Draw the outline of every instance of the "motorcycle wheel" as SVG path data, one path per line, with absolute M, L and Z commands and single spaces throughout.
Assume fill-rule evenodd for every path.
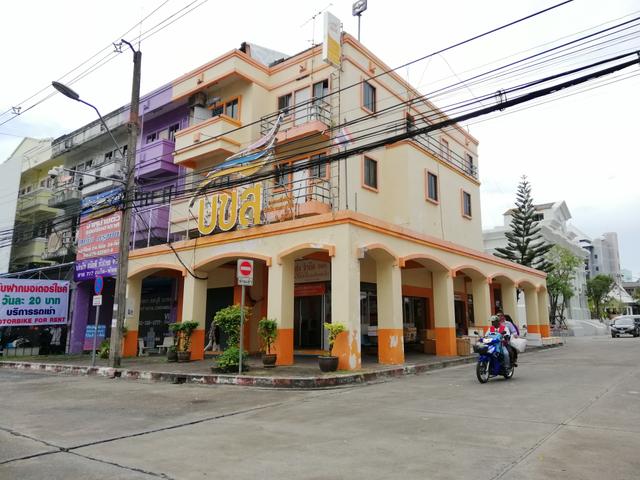
M 509 369 L 503 375 L 505 379 L 509 379 L 513 377 L 515 369 L 513 365 L 514 364 L 512 364 Z
M 488 382 L 489 378 L 489 362 L 485 361 L 481 361 L 477 363 L 476 372 L 477 378 L 479 382 L 483 384 Z

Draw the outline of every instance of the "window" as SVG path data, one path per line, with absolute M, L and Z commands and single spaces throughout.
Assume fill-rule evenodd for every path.
M 406 130 L 407 132 L 411 132 L 415 130 L 416 128 L 415 120 L 413 116 L 409 114 L 406 114 Z
M 449 143 L 445 138 L 441 139 L 442 149 L 442 154 L 445 160 L 449 161 L 450 159 L 450 148 Z
M 313 85 L 313 97 L 316 99 L 321 99 L 326 96 L 328 95 L 328 79 L 325 79 L 324 81 L 318 82 Z
M 237 120 L 238 118 L 238 99 L 233 99 L 225 104 L 225 115 L 229 117 Z
M 164 187 L 162 190 L 162 204 L 167 204 L 171 201 L 172 193 L 173 193 L 174 185 L 169 185 L 171 186 Z
M 427 172 L 427 199 L 436 203 L 439 201 L 438 186 L 438 176 L 430 172 Z
M 286 164 L 279 164 L 275 165 L 275 170 L 274 181 L 276 186 L 283 186 L 287 183 L 287 179 L 288 175 L 284 170 L 285 170 Z
M 159 133 L 155 132 L 146 136 L 146 144 L 148 144 L 154 142 L 158 139 L 158 134 Z
M 539 221 L 543 220 L 544 216 L 544 215 L 540 213 L 537 213 L 533 215 L 533 221 Z
M 176 132 L 180 129 L 180 125 L 181 124 L 177 123 L 175 124 L 170 126 L 168 130 L 168 140 L 174 142 L 175 140 L 175 136 Z
M 364 186 L 377 190 L 378 186 L 378 182 L 377 161 L 367 157 L 364 157 L 364 176 L 363 180 Z
M 104 158 L 105 162 L 108 162 L 112 160 L 113 156 L 113 152 L 108 152 L 104 154 Z M 78 171 L 80 171 L 80 168 L 77 168 Z
M 376 88 L 371 85 L 370 83 L 365 81 L 363 84 L 363 107 L 372 113 L 376 113 Z
M 473 175 L 474 173 L 475 168 L 474 164 L 474 160 L 473 156 L 467 153 L 466 156 L 466 172 L 469 174 Z
M 289 109 L 291 105 L 292 99 L 292 94 L 291 93 L 278 97 L 278 111 L 282 111 L 285 115 L 289 114 Z
M 471 195 L 467 192 L 463 191 L 462 193 L 463 211 L 463 216 L 471 218 L 472 214 Z
M 215 117 L 220 115 L 223 114 L 224 110 L 224 104 L 216 104 L 218 105 L 214 105 L 211 109 L 212 113 L 212 117 Z
M 328 173 L 327 175 L 328 167 L 328 163 L 313 165 L 309 168 L 309 177 L 316 179 L 321 179 L 328 178 Z M 310 161 L 312 162 L 319 159 L 324 157 L 324 154 L 320 154 L 318 155 L 314 155 L 310 157 Z

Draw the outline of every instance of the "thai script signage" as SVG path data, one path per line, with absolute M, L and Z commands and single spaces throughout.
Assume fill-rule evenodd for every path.
M 87 325 L 86 327 L 83 348 L 85 350 L 92 350 L 93 346 L 93 340 L 95 332 L 96 326 L 94 325 Z M 99 345 L 106 337 L 106 325 L 100 324 L 96 327 L 98 328 L 97 332 L 96 345 Z
M 115 210 L 122 202 L 123 190 L 121 186 L 120 187 L 93 195 L 86 196 L 82 199 L 81 208 L 81 216 L 90 216 L 95 213 L 97 215 L 104 215 L 110 211 L 108 210 Z
M 262 206 L 262 197 L 263 189 L 262 184 L 256 184 L 251 187 L 234 189 L 228 192 L 218 193 L 200 198 L 198 212 L 198 230 L 201 234 L 206 235 L 219 231 L 229 231 L 238 226 L 246 227 L 261 224 Z
M 328 262 L 307 259 L 305 260 L 299 260 L 295 261 L 294 274 L 294 283 L 305 283 L 329 281 L 331 276 L 330 269 L 330 263 Z
M 110 277 L 114 277 L 117 275 L 118 261 L 118 254 L 96 258 L 92 258 L 78 261 L 75 263 L 74 276 L 75 281 L 94 280 L 97 276 Z
M 324 12 L 324 32 L 323 37 L 322 60 L 335 66 L 336 67 L 340 67 L 341 59 L 341 24 L 340 20 L 329 12 Z
M 3 278 L 0 281 L 0 326 L 32 326 L 66 324 L 68 307 L 69 281 L 47 280 L 31 280 Z
M 120 238 L 120 229 L 122 216 L 122 212 L 115 212 L 113 214 L 99 218 L 85 221 L 81 223 L 78 233 L 78 244 L 76 260 L 84 260 L 90 258 L 94 258 L 118 253 Z

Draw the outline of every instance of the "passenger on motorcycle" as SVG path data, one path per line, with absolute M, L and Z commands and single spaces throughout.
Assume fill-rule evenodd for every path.
M 509 340 L 511 334 L 509 329 L 504 322 L 501 324 L 499 317 L 495 315 L 491 317 L 491 327 L 488 329 L 487 334 L 494 334 L 499 333 L 502 337 L 502 343 L 501 341 L 503 359 L 504 365 L 505 370 L 509 370 L 511 364 L 510 359 L 510 355 L 507 347 Z

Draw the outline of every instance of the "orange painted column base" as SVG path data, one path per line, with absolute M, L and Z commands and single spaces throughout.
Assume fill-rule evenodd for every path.
M 527 332 L 536 334 L 541 333 L 540 325 L 534 324 L 530 324 L 528 325 L 527 326 Z
M 457 350 L 455 328 L 445 327 L 436 327 L 436 356 L 457 356 Z
M 361 368 L 361 356 L 356 337 L 349 332 L 342 332 L 336 337 L 331 354 L 339 358 L 338 370 L 353 370 Z
M 294 345 L 293 338 L 293 329 L 278 328 L 278 335 L 272 349 L 273 353 L 277 353 L 276 365 L 293 365 L 294 361 L 293 346 Z
M 548 325 L 539 325 L 539 330 L 542 337 L 550 337 L 550 326 Z
M 138 331 L 129 330 L 123 340 L 123 344 L 122 357 L 133 357 L 137 356 L 138 342 Z
M 378 329 L 378 363 L 383 364 L 398 365 L 404 363 L 404 346 L 403 329 Z
M 192 332 L 191 341 L 191 348 L 190 346 L 191 354 L 191 360 L 204 360 L 205 334 L 205 329 L 199 329 Z

